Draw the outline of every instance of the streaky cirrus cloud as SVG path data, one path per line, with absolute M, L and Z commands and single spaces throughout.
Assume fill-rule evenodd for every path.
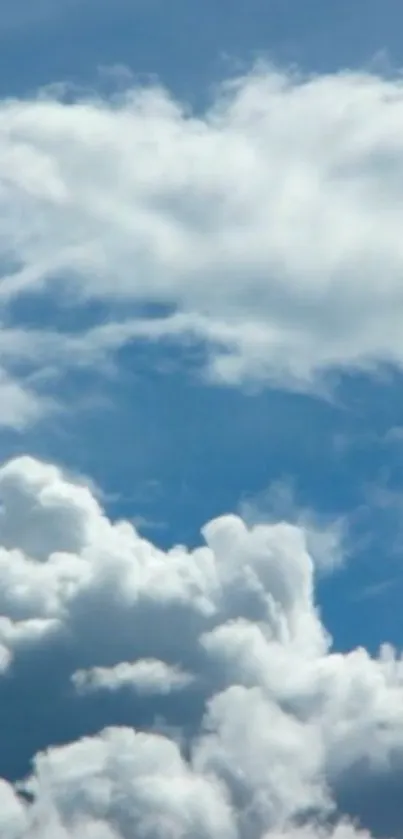
M 0 683 L 20 679 L 25 663 L 34 662 L 27 674 L 47 672 L 42 691 L 51 702 L 57 688 L 52 669 L 40 663 L 52 649 L 62 664 L 66 702 L 75 703 L 75 690 L 87 696 L 129 690 L 130 699 L 161 691 L 164 677 L 166 698 L 175 686 L 180 714 L 194 707 L 192 726 L 179 725 L 179 737 L 134 721 L 134 728 L 110 723 L 97 733 L 34 754 L 30 777 L 14 785 L 4 780 L 0 787 L 0 825 L 5 839 L 90 837 L 94 839 L 183 836 L 235 839 L 260 839 L 267 835 L 290 837 L 357 837 L 360 827 L 378 836 L 402 836 L 403 823 L 395 792 L 403 780 L 403 663 L 398 653 L 386 645 L 375 658 L 361 648 L 344 653 L 334 651 L 315 602 L 315 567 L 304 526 L 280 521 L 247 526 L 238 516 L 227 515 L 205 525 L 203 545 L 191 551 L 181 546 L 165 552 L 140 536 L 128 521 L 110 521 L 90 487 L 75 482 L 54 466 L 24 456 L 4 464 L 0 470 L 0 596 L 3 673 Z M 374 802 L 379 816 L 372 820 Z

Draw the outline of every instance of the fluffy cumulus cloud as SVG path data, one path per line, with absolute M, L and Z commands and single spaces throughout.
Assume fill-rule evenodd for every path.
M 216 90 L 206 111 L 194 115 L 162 89 L 135 86 L 109 101 L 93 95 L 46 91 L 35 99 L 3 101 L 0 106 L 0 250 L 3 327 L 0 339 L 4 374 L 24 369 L 23 392 L 16 395 L 19 422 L 28 422 L 45 407 L 28 374 L 47 365 L 50 356 L 57 367 L 101 359 L 129 341 L 169 339 L 184 346 L 205 344 L 205 371 L 213 379 L 235 384 L 255 379 L 296 387 L 312 386 L 326 370 L 403 363 L 403 341 L 401 328 L 403 251 L 400 218 L 400 197 L 403 174 L 403 89 L 401 79 L 386 79 L 366 73 L 344 73 L 307 79 L 263 67 Z M 102 298 L 108 313 L 98 325 L 64 334 L 21 329 L 7 317 L 11 307 L 25 293 L 45 292 L 76 304 Z M 139 305 L 158 303 L 156 317 L 139 317 Z
M 314 603 L 315 567 L 304 526 L 280 521 L 247 526 L 240 517 L 227 515 L 205 525 L 202 545 L 192 551 L 180 546 L 164 552 L 140 536 L 129 522 L 109 520 L 90 488 L 73 481 L 57 468 L 26 457 L 5 463 L 0 470 L 0 635 L 2 672 L 0 690 L 6 690 L 29 668 L 28 717 L 43 700 L 52 725 L 60 683 L 68 703 L 89 702 L 91 715 L 97 715 L 97 698 L 125 695 L 129 707 L 134 709 L 133 725 L 123 725 L 116 706 L 97 730 L 78 738 L 63 736 L 63 742 L 31 754 L 31 767 L 19 781 L 4 780 L 0 785 L 0 826 L 3 839 L 110 839 L 198 837 L 202 839 L 263 839 L 267 836 L 353 839 L 367 830 L 378 836 L 403 836 L 403 824 L 397 791 L 403 782 L 403 664 L 397 652 L 385 646 L 375 658 L 362 649 L 336 654 Z M 162 701 L 169 717 L 169 697 L 175 694 L 176 719 L 150 719 L 142 725 L 140 709 Z M 52 654 L 56 676 L 43 659 Z M 8 735 L 4 725 L 0 734 L 3 751 Z M 64 711 L 57 724 L 63 729 Z

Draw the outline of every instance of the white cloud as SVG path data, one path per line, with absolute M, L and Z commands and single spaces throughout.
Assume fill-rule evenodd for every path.
M 315 567 L 302 525 L 272 522 L 248 528 L 238 516 L 225 516 L 204 527 L 204 545 L 192 551 L 177 547 L 166 553 L 141 537 L 128 522 L 110 522 L 90 489 L 73 482 L 54 467 L 25 457 L 7 463 L 0 469 L 0 499 L 3 505 L 0 523 L 0 640 L 6 677 L 13 678 L 20 661 L 55 644 L 58 657 L 68 639 L 69 653 L 65 690 L 72 678 L 90 700 L 93 690 L 132 687 L 136 696 L 169 693 L 180 686 L 179 713 L 189 701 L 188 685 L 204 704 L 201 718 L 194 717 L 191 734 L 182 731 L 183 752 L 174 738 L 117 727 L 38 755 L 24 795 L 34 803 L 22 803 L 11 786 L 0 786 L 0 823 L 4 839 L 75 838 L 190 836 L 224 839 L 262 839 L 265 835 L 303 836 L 306 824 L 317 837 L 355 835 L 349 807 L 338 809 L 341 788 L 358 789 L 360 796 L 354 812 L 369 828 L 366 800 L 388 801 L 388 794 L 403 777 L 403 660 L 386 646 L 376 658 L 361 649 L 335 654 L 314 603 Z M 402 835 L 401 810 L 393 815 L 394 835 Z M 53 696 L 52 670 L 46 671 L 46 697 Z M 383 818 L 383 836 L 390 824 L 388 812 Z
M 21 431 L 27 426 L 36 421 L 55 406 L 50 398 L 42 397 L 36 393 L 34 388 L 10 377 L 8 373 L 0 369 L 0 427 L 7 428 L 15 428 Z
M 183 672 L 180 668 L 176 668 L 154 659 L 145 659 L 132 663 L 122 662 L 113 667 L 97 667 L 90 670 L 77 671 L 73 674 L 72 681 L 80 692 L 89 692 L 99 689 L 116 690 L 127 685 L 140 694 L 157 694 L 164 695 L 189 685 L 193 680 L 191 675 Z
M 52 91 L 32 101 L 9 100 L 1 103 L 0 168 L 0 257 L 7 266 L 0 291 L 4 306 L 24 289 L 51 287 L 56 295 L 64 279 L 76 300 L 94 296 L 114 302 L 152 301 L 169 305 L 175 314 L 150 321 L 117 322 L 112 312 L 107 326 L 64 339 L 34 334 L 31 349 L 42 356 L 47 339 L 57 345 L 64 364 L 91 357 L 133 338 L 167 336 L 180 340 L 206 339 L 209 347 L 209 375 L 231 383 L 253 380 L 274 380 L 288 386 L 305 386 L 326 369 L 403 362 L 403 342 L 401 329 L 403 252 L 400 225 L 400 187 L 403 176 L 403 89 L 400 77 L 388 80 L 366 73 L 349 73 L 304 79 L 264 67 L 220 89 L 207 112 L 193 117 L 163 90 L 134 88 L 112 102 L 86 98 L 72 104 L 54 100 Z
M 37 799 L 28 816 L 25 831 L 15 836 L 31 837 L 34 825 L 46 829 L 52 823 L 66 830 L 66 837 L 87 835 L 98 839 L 114 836 L 129 838 L 133 836 L 162 837 L 193 836 L 198 837 L 228 839 L 237 836 L 231 810 L 220 784 L 213 778 L 193 770 L 181 755 L 177 745 L 165 737 L 135 732 L 129 729 L 107 730 L 97 737 L 85 739 L 69 746 L 51 750 L 35 759 L 35 776 L 23 787 Z M 88 834 L 79 832 L 84 828 L 88 829 Z
M 297 503 L 293 483 L 284 479 L 271 484 L 264 492 L 244 499 L 240 506 L 240 513 L 245 522 L 250 526 L 258 524 L 272 523 L 283 521 L 297 525 L 303 529 L 307 543 L 307 547 L 317 569 L 324 573 L 331 572 L 345 561 L 348 546 L 347 529 L 346 521 L 341 517 L 336 521 L 317 516 L 312 510 L 304 509 Z

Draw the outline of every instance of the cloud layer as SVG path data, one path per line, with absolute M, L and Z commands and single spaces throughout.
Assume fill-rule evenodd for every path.
M 166 553 L 141 537 L 129 522 L 111 522 L 88 487 L 70 480 L 56 467 L 25 457 L 5 463 L 0 470 L 0 585 L 2 690 L 20 680 L 26 667 L 31 679 L 27 700 L 27 721 L 40 701 L 56 708 L 56 674 L 42 663 L 53 653 L 67 703 L 94 701 L 99 694 L 125 694 L 134 711 L 133 726 L 122 726 L 112 710 L 101 731 L 43 751 L 35 757 L 30 777 L 20 786 L 4 781 L 0 787 L 0 822 L 3 839 L 56 839 L 189 836 L 223 839 L 257 839 L 266 835 L 354 837 L 359 829 L 352 820 L 381 836 L 403 834 L 398 792 L 403 778 L 403 662 L 393 650 L 385 646 L 377 659 L 360 649 L 344 654 L 334 652 L 314 602 L 315 569 L 304 528 L 281 521 L 247 527 L 239 517 L 227 515 L 205 525 L 203 546 L 191 551 L 179 546 Z M 150 719 L 142 727 L 140 707 L 151 709 L 153 696 L 167 702 L 165 719 Z M 175 691 L 176 721 L 172 729 L 168 698 Z
M 24 390 L 15 394 L 15 414 L 1 418 L 4 424 L 30 422 L 42 406 L 36 380 L 32 383 L 30 373 L 49 367 L 49 357 L 59 370 L 67 365 L 99 362 L 125 343 L 138 340 L 174 340 L 185 348 L 205 343 L 205 368 L 210 377 L 233 384 L 267 380 L 294 387 L 309 386 L 326 370 L 403 363 L 403 343 L 401 325 L 403 251 L 400 218 L 400 197 L 403 174 L 403 90 L 400 77 L 388 80 L 366 73 L 345 73 L 307 79 L 265 67 L 217 89 L 206 112 L 194 116 L 162 89 L 136 86 L 109 100 L 63 90 L 59 99 L 53 89 L 30 101 L 13 100 L 1 102 L 0 165 L 0 294 L 4 319 L 1 341 L 3 376 L 18 371 L 18 383 Z M 101 322 L 62 333 L 20 330 L 9 313 L 24 294 L 43 292 L 63 305 L 97 299 L 107 304 Z M 152 319 L 138 306 L 158 304 Z

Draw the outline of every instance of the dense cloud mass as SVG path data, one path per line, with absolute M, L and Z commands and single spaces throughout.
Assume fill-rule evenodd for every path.
M 403 364 L 403 341 L 401 328 L 403 251 L 401 233 L 400 200 L 403 171 L 403 91 L 401 79 L 385 79 L 369 73 L 346 73 L 305 79 L 265 67 L 217 89 L 207 110 L 194 115 L 161 88 L 135 86 L 110 100 L 74 91 L 46 91 L 33 100 L 5 100 L 0 106 L 0 260 L 3 267 L 0 295 L 5 321 L 0 337 L 3 370 L 0 390 L 8 388 L 0 423 L 23 426 L 53 407 L 40 387 L 28 372 L 48 367 L 50 357 L 58 374 L 69 365 L 100 362 L 129 341 L 175 340 L 183 349 L 204 344 L 204 373 L 213 380 L 234 384 L 273 381 L 289 387 L 314 387 L 328 369 L 372 368 L 380 363 Z M 78 322 L 73 333 L 36 330 L 7 317 L 23 294 L 45 291 L 55 300 L 80 304 L 96 299 L 105 303 L 101 322 Z M 153 318 L 140 307 L 157 303 Z
M 334 652 L 314 602 L 315 569 L 304 528 L 281 521 L 249 527 L 237 516 L 225 516 L 207 524 L 203 532 L 204 544 L 193 551 L 179 546 L 166 553 L 140 536 L 128 521 L 110 522 L 91 489 L 64 476 L 57 467 L 26 457 L 7 462 L 0 470 L 0 595 L 1 689 L 5 691 L 28 671 L 31 678 L 25 713 L 35 714 L 35 704 L 48 698 L 48 709 L 61 708 L 57 695 L 61 682 L 65 710 L 76 702 L 88 702 L 96 717 L 96 697 L 106 695 L 113 700 L 97 731 L 41 748 L 24 780 L 0 783 L 0 833 L 6 839 L 164 839 L 168 836 L 207 839 L 262 839 L 266 836 L 355 838 L 365 828 L 378 836 L 403 836 L 399 791 L 403 782 L 403 663 L 395 651 L 385 646 L 376 659 L 360 648 L 344 654 Z M 132 725 L 123 724 L 114 702 L 122 693 L 133 712 Z M 152 711 L 154 700 L 159 713 L 142 724 L 141 713 Z M 170 694 L 175 694 L 176 719 L 170 718 Z M 0 734 L 3 752 L 7 745 L 7 724 Z M 56 672 L 42 663 L 52 654 Z

